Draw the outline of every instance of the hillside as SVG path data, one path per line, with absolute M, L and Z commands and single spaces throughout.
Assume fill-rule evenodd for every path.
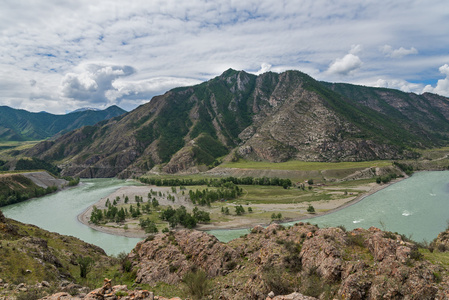
M 322 228 L 302 222 L 288 228 L 275 224 L 265 228 L 257 226 L 248 234 L 225 244 L 205 232 L 190 230 L 173 231 L 152 236 L 141 242 L 128 254 L 120 255 L 116 258 L 106 256 L 103 250 L 74 238 L 46 231 L 32 225 L 26 225 L 4 217 L 0 210 L 0 297 L 16 296 L 20 299 L 36 299 L 52 293 L 59 292 L 44 299 L 153 299 L 154 294 L 170 297 L 201 299 L 205 296 L 209 299 L 378 299 L 448 299 L 449 284 L 447 243 L 449 231 L 444 232 L 429 246 L 418 245 L 398 234 L 373 228 L 346 231 L 344 227 L 334 228 Z M 102 288 L 98 288 L 105 277 L 111 278 Z
M 228 159 L 243 158 L 258 161 L 282 162 L 290 159 L 327 162 L 414 158 L 419 155 L 412 149 L 447 145 L 449 135 L 449 103 L 446 98 L 430 94 L 419 95 L 402 93 L 396 90 L 322 83 L 299 71 L 288 71 L 280 74 L 269 72 L 258 76 L 230 69 L 221 75 L 199 85 L 174 89 L 152 100 L 120 118 L 102 122 L 94 126 L 89 126 L 70 132 L 56 140 L 42 142 L 24 154 L 59 163 L 63 170 L 63 174 L 84 177 L 126 177 L 143 174 L 156 167 L 155 171 L 170 173 L 203 171 L 220 163 L 221 157 L 228 155 Z
M 209 281 L 209 285 L 198 285 L 190 291 L 196 291 L 198 300 L 200 289 L 212 299 L 270 299 L 277 295 L 283 295 L 298 292 L 314 298 L 300 298 L 297 293 L 297 298 L 276 296 L 276 299 L 445 299 L 449 296 L 447 266 L 430 263 L 420 251 L 432 256 L 428 251 L 418 250 L 417 246 L 402 236 L 389 232 L 385 232 L 373 227 L 368 230 L 356 229 L 347 233 L 344 228 L 320 228 L 309 224 L 299 223 L 287 229 L 275 223 L 266 228 L 259 226 L 252 229 L 251 233 L 226 244 L 221 243 L 212 236 L 202 232 L 186 230 L 157 235 L 153 238 L 139 243 L 128 257 L 133 263 L 133 269 L 137 271 L 136 282 L 154 285 L 161 281 L 174 285 L 188 282 L 192 276 L 198 276 L 198 272 L 205 272 L 204 281 Z M 441 250 L 440 259 L 448 256 Z
M 98 111 L 90 110 L 86 110 L 63 115 L 56 115 L 44 112 L 34 113 L 19 109 L 15 109 L 5 106 L 0 106 L 0 141 L 17 141 L 40 140 L 48 138 L 58 134 L 62 134 L 86 125 L 92 125 L 104 120 L 109 119 L 123 114 L 127 112 L 116 106 L 112 106 L 104 110 Z
M 110 266 L 117 262 L 112 258 L 107 256 L 101 248 L 84 242 L 74 237 L 62 235 L 44 230 L 32 225 L 27 225 L 7 218 L 0 212 L 0 299 L 21 299 L 34 300 L 49 294 L 58 289 L 73 292 L 89 291 L 89 288 L 83 288 L 79 283 L 86 285 L 80 277 L 80 266 L 82 259 L 88 257 L 95 260 L 96 266 L 104 271 L 106 266 Z
M 8 173 L 0 174 L 0 207 L 24 201 L 34 197 L 42 196 L 56 191 L 69 183 L 69 182 L 63 179 L 57 179 L 46 172 L 42 171 L 40 172 Z
M 428 249 L 422 248 L 398 234 L 380 230 L 373 227 L 368 230 L 358 229 L 348 232 L 343 228 L 320 228 L 309 224 L 300 223 L 287 229 L 275 223 L 266 228 L 259 226 L 252 229 L 251 233 L 225 244 L 208 234 L 200 231 L 184 230 L 151 236 L 138 244 L 125 259 L 131 263 L 130 272 L 134 274 L 134 285 L 139 294 L 106 279 L 105 285 L 89 293 L 84 299 L 116 299 L 154 299 L 154 292 L 173 299 L 204 299 L 305 300 L 328 299 L 448 299 L 449 284 L 447 254 L 438 240 Z M 80 298 L 64 293 L 58 293 L 44 299 L 76 299 Z M 168 299 L 159 296 L 155 299 Z

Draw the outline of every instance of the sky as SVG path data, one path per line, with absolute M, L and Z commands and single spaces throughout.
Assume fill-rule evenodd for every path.
M 61 114 L 83 107 L 104 108 L 115 104 L 129 111 L 174 87 L 198 84 L 219 75 L 229 68 L 259 74 L 269 71 L 299 70 L 319 80 L 333 82 L 343 82 L 378 87 L 387 87 L 415 93 L 431 92 L 449 97 L 449 6 L 446 0 L 390 0 L 295 0 L 241 0 L 237 1 L 193 0 L 94 1 L 34 0 L 1 0 L 0 8 L 0 104 L 36 112 L 40 111 Z

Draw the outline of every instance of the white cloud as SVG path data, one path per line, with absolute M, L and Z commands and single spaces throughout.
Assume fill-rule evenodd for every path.
M 387 56 L 393 58 L 401 58 L 408 55 L 418 54 L 418 50 L 416 48 L 412 47 L 410 49 L 406 49 L 402 47 L 398 48 L 399 49 L 394 49 L 389 45 L 384 45 L 381 50 Z
M 378 87 L 388 88 L 401 90 L 401 91 L 409 93 L 411 92 L 415 93 L 419 93 L 422 89 L 422 85 L 421 84 L 411 83 L 405 80 L 399 79 L 378 79 L 374 84 L 370 84 L 371 86 Z
M 151 99 L 151 97 L 157 94 L 161 94 L 168 90 L 177 87 L 194 85 L 202 82 L 201 81 L 192 79 L 179 78 L 167 77 L 160 77 L 141 81 L 120 81 L 118 80 L 112 83 L 114 89 L 106 90 L 106 96 L 111 102 L 116 101 L 125 98 L 129 100 L 135 99 L 138 100 L 145 100 L 147 101 Z
M 446 77 L 443 79 L 438 80 L 437 84 L 434 88 L 430 85 L 426 85 L 423 90 L 423 92 L 429 92 L 439 94 L 444 96 L 449 97 L 449 64 L 445 64 L 439 68 L 440 73 L 444 74 Z
M 108 101 L 106 94 L 109 91 L 115 89 L 112 84 L 117 78 L 130 75 L 136 72 L 133 67 L 127 66 L 110 66 L 98 64 L 89 64 L 81 67 L 82 71 L 81 73 L 67 73 L 62 79 L 60 88 L 61 96 L 78 100 L 88 100 L 89 102 L 101 104 Z
M 361 45 L 353 45 L 349 53 L 342 58 L 337 59 L 330 64 L 327 73 L 330 74 L 344 75 L 348 75 L 354 72 L 362 66 L 362 62 L 360 58 L 356 55 L 361 51 Z
M 0 12 L 0 84 L 1 90 L 0 105 L 8 104 L 18 108 L 39 109 L 43 102 L 53 112 L 64 112 L 63 107 L 105 105 L 114 101 L 127 104 L 129 109 L 145 100 L 137 99 L 138 95 L 150 97 L 154 88 L 150 86 L 162 78 L 160 94 L 172 86 L 168 83 L 174 78 L 186 82 L 195 82 L 212 78 L 230 67 L 259 73 L 270 70 L 278 72 L 288 69 L 299 69 L 322 81 L 345 80 L 352 83 L 380 78 L 406 78 L 415 82 L 436 80 L 435 66 L 440 66 L 449 61 L 447 31 L 449 24 L 447 17 L 447 2 L 439 0 L 417 1 L 398 0 L 380 4 L 374 0 L 356 2 L 348 0 L 334 1 L 303 0 L 299 6 L 297 1 L 254 0 L 242 1 L 197 0 L 185 1 L 171 0 L 137 1 L 101 0 L 96 1 L 82 0 L 69 2 L 57 0 L 3 0 Z M 136 71 L 131 74 L 112 72 L 102 67 L 129 66 Z M 103 71 L 89 70 L 86 65 L 101 65 Z M 414 45 L 394 49 L 391 45 Z M 407 57 L 409 59 L 388 59 L 393 58 Z
M 270 71 L 272 67 L 272 65 L 264 62 L 264 63 L 261 64 L 260 69 L 256 72 L 253 74 L 259 75 Z

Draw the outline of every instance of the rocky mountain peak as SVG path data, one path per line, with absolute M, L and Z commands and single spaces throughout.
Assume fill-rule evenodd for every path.
M 291 159 L 310 161 L 353 161 L 412 158 L 418 155 L 409 149 L 415 148 L 445 145 L 449 139 L 449 103 L 446 98 L 412 94 L 389 89 L 380 89 L 350 85 L 319 82 L 299 71 L 288 71 L 281 73 L 268 72 L 258 76 L 229 68 L 223 74 L 208 81 L 194 86 L 173 89 L 119 118 L 66 134 L 52 143 L 40 144 L 27 151 L 27 155 L 58 162 L 64 167 L 63 174 L 85 177 L 106 177 L 117 176 L 126 177 L 145 173 L 154 168 L 170 173 L 179 172 L 199 172 L 219 163 L 216 159 L 228 155 L 232 158 L 236 155 L 249 160 L 279 162 Z

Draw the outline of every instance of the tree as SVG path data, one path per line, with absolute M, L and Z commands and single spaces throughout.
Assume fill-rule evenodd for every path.
M 308 209 L 307 207 L 307 212 L 311 213 L 315 213 L 315 210 L 313 206 L 309 204 Z
M 193 215 L 195 219 L 199 222 L 209 222 L 210 220 L 210 213 L 209 213 L 205 211 L 199 210 L 196 206 L 193 210 Z
M 159 203 L 157 199 L 155 198 L 153 198 L 152 201 L 152 206 L 156 209 L 159 205 Z
M 117 222 L 121 222 L 125 221 L 125 219 L 126 215 L 124 210 L 123 207 L 118 211 L 117 216 L 116 218 Z
M 79 265 L 80 269 L 80 277 L 82 278 L 86 278 L 88 273 L 90 272 L 93 264 L 94 264 L 94 260 L 90 257 L 79 257 L 77 261 Z
M 308 182 L 309 185 L 313 185 L 314 183 L 313 179 L 309 179 Z
M 242 205 L 237 206 L 235 207 L 235 211 L 237 215 L 241 215 L 245 213 L 245 211 Z

